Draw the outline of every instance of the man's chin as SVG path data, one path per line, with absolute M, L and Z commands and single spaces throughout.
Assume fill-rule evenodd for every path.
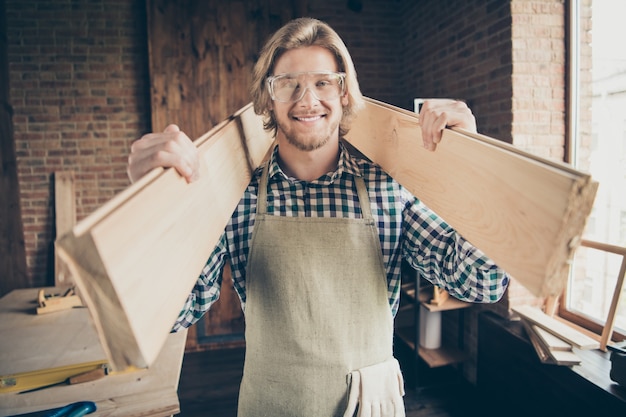
M 322 137 L 316 136 L 309 136 L 301 135 L 300 136 L 283 134 L 284 137 L 287 143 L 301 151 L 307 152 L 311 152 L 321 148 L 329 142 L 329 136 Z

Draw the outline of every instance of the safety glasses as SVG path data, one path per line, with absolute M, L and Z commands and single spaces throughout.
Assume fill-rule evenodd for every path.
M 310 72 L 302 72 L 278 74 L 267 78 L 267 87 L 272 99 L 283 103 L 296 102 L 302 99 L 308 88 L 319 101 L 326 101 L 335 99 L 342 96 L 345 92 L 345 78 L 346 74 L 342 72 L 322 71 L 312 71 Z

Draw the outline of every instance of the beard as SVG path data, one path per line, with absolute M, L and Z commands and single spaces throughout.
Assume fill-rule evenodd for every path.
M 306 132 L 300 132 L 295 129 L 289 123 L 284 123 L 277 118 L 277 129 L 282 132 L 287 142 L 292 146 L 301 151 L 310 152 L 321 148 L 329 142 L 333 136 L 337 134 L 340 121 L 338 120 L 334 120 L 328 125 L 324 125 L 324 128 Z

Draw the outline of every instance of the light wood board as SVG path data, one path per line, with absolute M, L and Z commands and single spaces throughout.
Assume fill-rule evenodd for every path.
M 587 174 L 575 170 L 570 166 L 539 158 L 503 142 L 481 135 L 458 130 L 446 129 L 435 153 L 423 148 L 418 116 L 414 113 L 392 107 L 387 104 L 370 100 L 346 137 L 356 148 L 378 164 L 388 173 L 522 284 L 537 297 L 560 293 L 566 283 L 569 263 L 578 245 L 596 193 L 597 183 Z
M 54 184 L 55 222 L 56 236 L 62 236 L 70 231 L 76 225 L 76 205 L 75 182 L 75 173 L 72 171 L 61 171 L 54 174 Z M 56 286 L 65 285 L 70 282 L 69 271 L 66 264 L 64 264 L 58 256 L 55 242 L 55 273 L 54 277 Z
M 82 298 L 92 314 L 111 365 L 117 369 L 131 365 L 143 367 L 152 363 L 208 257 L 248 183 L 252 172 L 266 156 L 273 140 L 263 129 L 261 120 L 248 105 L 196 141 L 201 157 L 201 180 L 190 184 L 172 170 L 154 170 L 81 222 L 58 241 L 59 253 L 70 267 Z M 380 165 L 475 244 L 535 293 L 550 292 L 561 287 L 564 269 L 578 241 L 595 192 L 594 184 L 588 176 L 565 167 L 526 155 L 493 139 L 449 130 L 435 153 L 424 151 L 416 114 L 367 99 L 367 108 L 359 116 L 347 139 L 362 152 Z
M 557 336 L 551 333 L 536 325 L 531 325 L 532 329 L 537 335 L 541 343 L 548 349 L 554 351 L 572 351 L 572 346 L 568 343 Z
M 77 225 L 58 241 L 59 253 L 69 266 L 81 296 L 92 313 L 105 350 L 114 369 L 124 369 L 131 365 L 142 368 L 151 364 L 157 355 L 209 255 L 215 246 L 251 178 L 252 173 L 265 157 L 273 140 L 263 128 L 261 119 L 249 105 L 195 141 L 200 153 L 200 179 L 189 184 L 173 170 L 158 169 L 148 174 Z
M 537 331 L 542 329 L 525 320 L 521 320 L 533 347 L 542 363 L 547 364 L 570 366 L 581 364 L 581 360 L 572 350 L 555 350 L 551 349 L 543 343 L 540 336 Z

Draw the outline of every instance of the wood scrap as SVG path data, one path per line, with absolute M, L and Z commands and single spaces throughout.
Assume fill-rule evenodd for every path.
M 57 237 L 62 236 L 71 231 L 77 222 L 76 215 L 75 174 L 73 171 L 61 171 L 54 174 L 55 233 Z M 71 281 L 70 272 L 67 266 L 59 257 L 55 242 L 54 252 L 55 256 L 54 262 L 55 274 L 54 272 L 55 286 L 66 285 L 70 285 Z
M 537 337 L 532 330 L 529 325 L 526 321 L 522 320 L 522 323 L 532 345 L 539 359 L 543 363 L 552 363 L 553 361 L 548 352 L 546 348 L 539 342 Z
M 550 356 L 551 356 L 557 365 L 562 365 L 569 366 L 578 365 L 582 362 L 579 356 L 572 351 L 549 351 Z
M 525 319 L 578 348 L 583 350 L 596 349 L 600 348 L 600 343 L 588 336 L 545 314 L 538 308 L 526 305 L 526 306 L 511 307 L 513 311 Z
M 577 365 L 581 363 L 580 357 L 570 350 L 554 350 L 544 344 L 537 331 L 542 329 L 523 319 L 522 322 L 533 347 L 542 363 L 567 366 Z
M 538 336 L 540 342 L 548 349 L 554 351 L 572 351 L 572 345 L 560 338 L 534 324 L 530 324 L 532 329 Z
M 444 289 L 440 288 L 436 286 L 433 286 L 433 297 L 430 301 L 430 304 L 438 306 L 443 304 L 449 297 L 449 293 Z

